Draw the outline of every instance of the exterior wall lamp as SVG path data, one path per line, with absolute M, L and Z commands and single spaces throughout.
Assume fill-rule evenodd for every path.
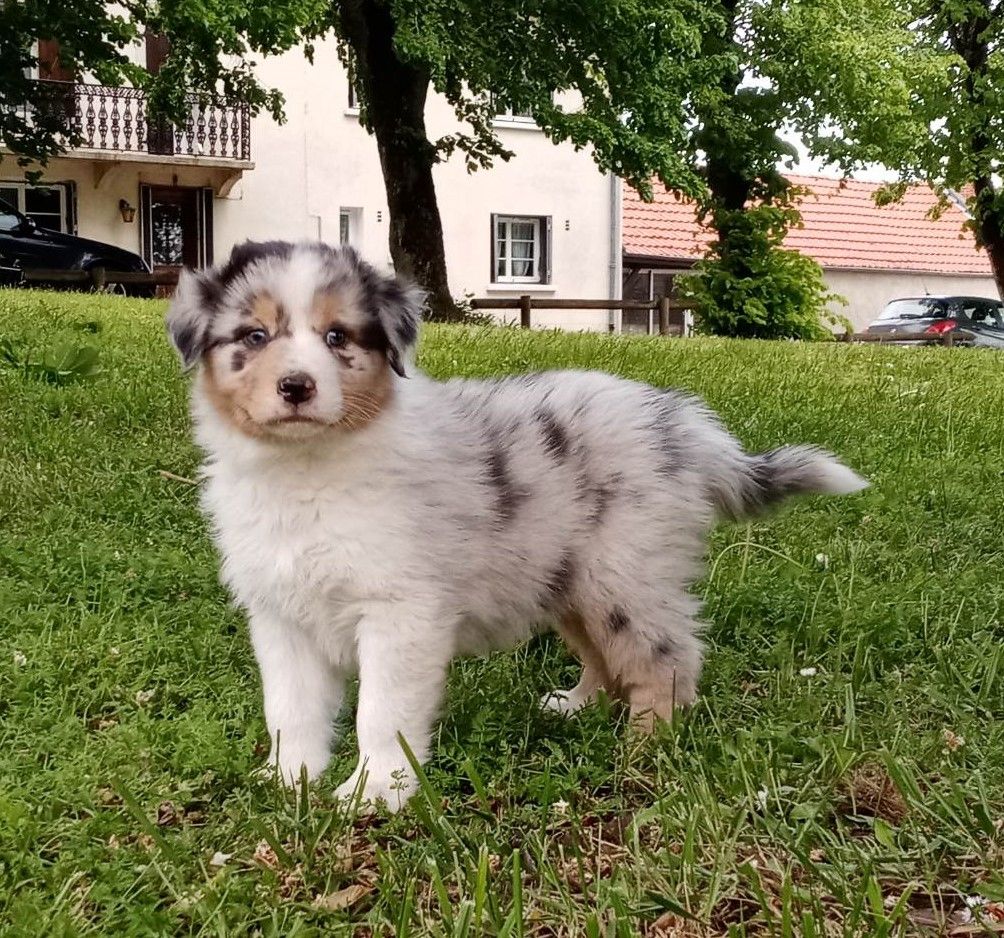
M 119 208 L 123 222 L 128 223 L 134 222 L 136 210 L 125 198 L 119 200 Z

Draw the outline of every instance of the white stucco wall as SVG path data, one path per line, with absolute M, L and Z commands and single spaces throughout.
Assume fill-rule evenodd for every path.
M 993 278 L 986 276 L 957 276 L 915 272 L 875 271 L 857 271 L 826 269 L 823 277 L 831 290 L 843 296 L 849 302 L 846 307 L 832 306 L 833 311 L 848 317 L 856 331 L 863 331 L 878 315 L 883 306 L 892 299 L 929 294 L 959 294 L 997 298 L 998 294 Z
M 523 292 L 550 297 L 609 298 L 610 292 L 611 181 L 597 170 L 588 152 L 576 152 L 571 145 L 554 146 L 536 127 L 499 124 L 503 144 L 517 155 L 508 163 L 498 162 L 494 168 L 468 175 L 460 155 L 434 169 L 453 295 L 516 296 Z M 262 82 L 278 87 L 286 97 L 286 122 L 280 126 L 263 114 L 251 123 L 252 168 L 225 196 L 214 201 L 214 248 L 217 261 L 225 257 L 234 243 L 250 238 L 315 238 L 338 243 L 340 209 L 356 209 L 356 245 L 370 261 L 389 269 L 388 215 L 376 145 L 348 108 L 348 82 L 332 43 L 321 43 L 311 66 L 298 50 L 259 65 Z M 140 251 L 140 223 L 124 224 L 117 209 L 121 197 L 138 207 L 139 184 L 210 186 L 214 175 L 211 170 L 174 164 L 121 162 L 96 188 L 95 164 L 77 157 L 53 160 L 44 178 L 53 181 L 75 180 L 77 184 L 79 234 Z M 551 284 L 504 287 L 491 283 L 491 213 L 552 217 Z M 535 324 L 606 330 L 609 316 L 605 310 L 534 314 Z M 433 137 L 459 129 L 446 100 L 431 95 L 427 110 L 429 133 Z M 5 160 L 0 167 L 0 178 L 19 179 L 16 164 Z M 519 313 L 498 314 L 518 318 Z

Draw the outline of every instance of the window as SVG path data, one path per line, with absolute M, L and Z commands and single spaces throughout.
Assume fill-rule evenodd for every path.
M 1001 329 L 1004 325 L 1001 315 L 1002 305 L 992 302 L 966 302 L 963 306 L 963 314 L 973 322 L 990 328 Z
M 648 269 L 625 269 L 622 285 L 622 298 L 626 300 L 638 300 L 647 301 L 656 300 L 664 296 L 672 296 L 674 292 L 674 279 L 681 271 L 663 271 Z M 658 334 L 658 309 L 626 309 L 621 312 L 621 331 L 627 333 Z M 685 325 L 685 317 L 683 311 L 673 310 L 670 314 L 670 327 L 683 329 Z
M 360 106 L 359 97 L 356 88 L 356 73 L 354 63 L 350 62 L 346 68 L 347 90 L 347 108 L 349 112 L 358 113 Z
M 170 42 L 165 34 L 153 32 L 145 32 L 145 59 L 147 72 L 152 75 L 158 74 L 167 60 L 170 52 Z
M 9 203 L 5 203 L 4 201 L 0 201 L 0 232 L 6 232 L 15 231 L 21 226 L 21 217 L 8 209 Z M 4 190 L 0 190 L 1 196 Z
M 42 80 L 68 82 L 73 82 L 75 78 L 73 69 L 62 62 L 60 45 L 57 40 L 41 38 L 37 42 L 37 77 Z
M 495 110 L 495 121 L 502 122 L 536 125 L 535 115 L 532 108 L 517 109 L 515 110 L 511 107 L 503 107 L 493 94 L 492 97 L 492 103 Z
M 67 231 L 66 221 L 67 215 L 66 192 L 65 186 L 35 186 L 22 183 L 0 183 L 0 198 L 34 221 L 38 227 L 61 232 Z
M 523 110 L 514 110 L 511 108 L 497 111 L 496 120 L 518 123 L 535 123 L 535 116 L 533 110 L 528 108 Z
M 362 209 L 353 207 L 341 207 L 339 215 L 339 244 L 359 248 L 361 240 L 361 231 Z
M 550 283 L 549 243 L 550 239 L 550 217 L 527 217 L 494 215 L 492 219 L 492 281 L 500 283 Z

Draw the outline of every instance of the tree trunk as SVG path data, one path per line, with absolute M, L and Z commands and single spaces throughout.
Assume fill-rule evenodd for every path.
M 980 12 L 965 7 L 966 18 L 954 21 L 950 10 L 946 29 L 952 49 L 964 60 L 967 67 L 964 84 L 966 102 L 974 118 L 968 137 L 969 153 L 978 167 L 973 180 L 975 198 L 973 212 L 976 242 L 986 250 L 999 296 L 1004 299 L 1004 214 L 997 203 L 999 194 L 995 188 L 992 175 L 993 165 L 988 154 L 993 153 L 989 123 L 995 115 L 995 105 L 987 101 L 985 90 L 989 83 L 988 74 L 990 47 L 986 35 L 991 23 L 991 13 L 988 1 L 982 0 Z
M 355 55 L 357 89 L 361 94 L 368 124 L 376 139 L 389 209 L 389 248 L 397 273 L 418 283 L 426 292 L 430 319 L 459 320 L 463 318 L 450 293 L 441 223 L 432 172 L 437 153 L 427 134 L 424 111 L 431 78 L 425 69 L 400 60 L 393 45 L 395 26 L 389 9 L 379 0 L 348 0 L 339 4 L 341 33 Z
M 995 196 L 999 195 L 996 191 L 991 179 L 986 177 L 975 180 L 975 202 L 974 219 L 976 223 L 976 240 L 986 251 L 999 296 L 1004 300 L 1004 221 L 1001 217 L 1000 210 L 995 207 Z

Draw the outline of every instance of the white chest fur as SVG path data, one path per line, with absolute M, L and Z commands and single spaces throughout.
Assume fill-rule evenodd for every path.
M 213 520 L 222 560 L 222 578 L 240 604 L 252 614 L 268 615 L 291 628 L 302 628 L 312 633 L 334 663 L 351 670 L 355 662 L 356 628 L 370 606 L 392 599 L 394 567 L 405 560 L 387 533 L 394 530 L 395 499 L 377 479 L 336 477 L 336 472 L 315 471 L 309 474 L 295 467 L 275 467 L 275 471 L 240 473 L 218 464 L 212 470 L 204 496 L 204 505 Z

